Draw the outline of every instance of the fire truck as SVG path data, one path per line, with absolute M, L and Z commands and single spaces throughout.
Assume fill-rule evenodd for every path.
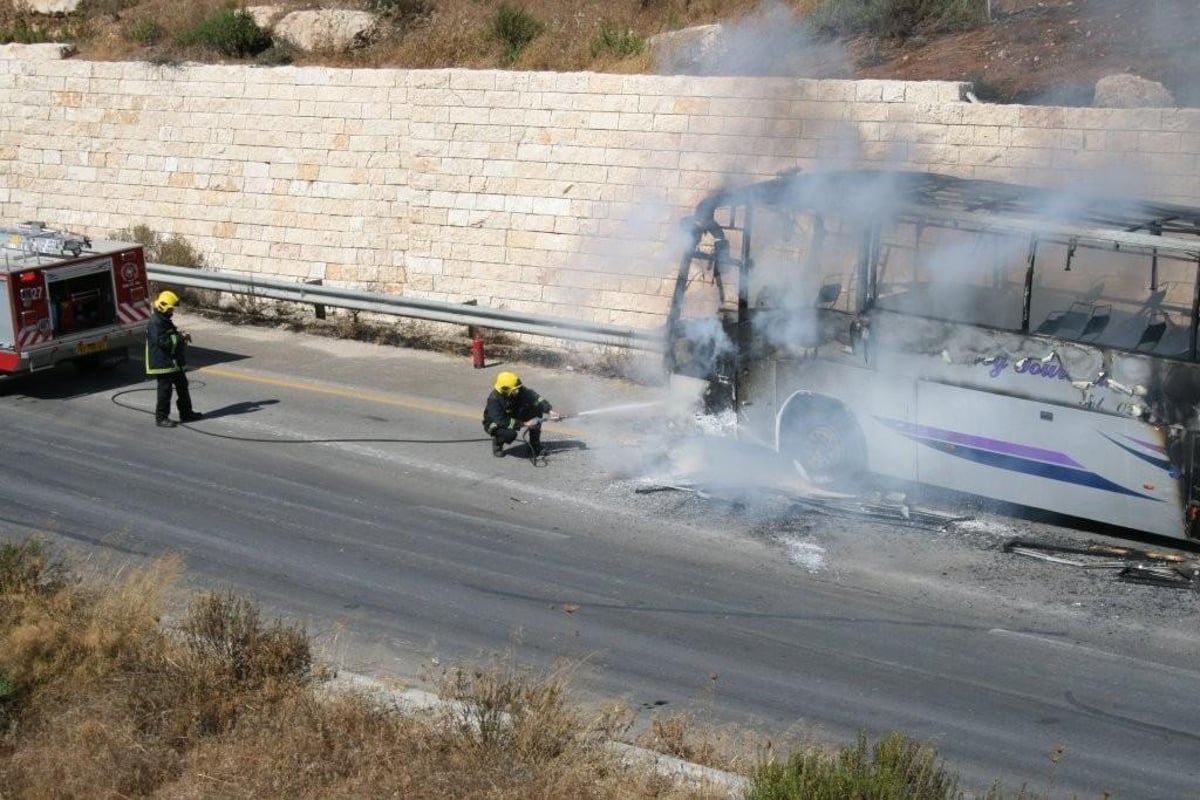
M 46 369 L 69 360 L 82 369 L 111 365 L 127 359 L 129 346 L 140 346 L 151 311 L 143 247 L 133 242 L 93 241 L 83 236 L 48 229 L 43 222 L 28 222 L 10 227 L 0 227 L 0 377 Z

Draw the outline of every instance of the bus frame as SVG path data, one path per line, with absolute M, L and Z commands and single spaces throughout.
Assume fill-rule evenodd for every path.
M 1200 208 L 916 172 L 854 170 L 784 174 L 773 180 L 718 191 L 703 200 L 683 223 L 688 241 L 679 263 L 667 324 L 666 370 L 706 381 L 707 410 L 734 409 L 739 436 L 756 439 L 793 459 L 814 481 L 849 487 L 868 474 L 932 486 L 1174 538 L 1200 538 L 1200 352 Z

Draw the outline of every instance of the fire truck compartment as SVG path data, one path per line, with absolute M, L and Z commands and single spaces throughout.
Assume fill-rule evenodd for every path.
M 7 299 L 10 295 L 8 276 L 0 275 L 0 349 L 10 349 L 14 347 L 14 330 L 13 309 Z
M 107 269 L 87 274 L 81 274 L 58 280 L 51 272 L 48 287 L 52 322 L 55 335 L 64 335 L 110 325 L 116 322 L 116 309 L 111 273 Z

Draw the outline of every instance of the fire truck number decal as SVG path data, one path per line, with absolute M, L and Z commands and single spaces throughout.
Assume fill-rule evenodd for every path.
M 43 296 L 44 287 L 30 287 L 20 289 L 20 299 L 28 301 L 34 301 L 41 300 Z

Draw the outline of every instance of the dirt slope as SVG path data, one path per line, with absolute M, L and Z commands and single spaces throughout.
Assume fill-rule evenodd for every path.
M 1090 106 L 1096 81 L 1109 74 L 1130 73 L 1165 84 L 1179 105 L 1200 106 L 1200 0 L 982 0 L 991 6 L 992 22 L 977 30 L 960 33 L 924 33 L 901 39 L 854 38 L 843 47 L 816 48 L 815 61 L 831 60 L 806 74 L 814 76 L 972 81 L 981 100 Z M 296 65 L 420 68 L 449 66 L 563 71 L 648 72 L 655 68 L 649 54 L 619 55 L 595 52 L 596 35 L 602 30 L 630 32 L 638 42 L 667 30 L 718 22 L 735 26 L 771 7 L 803 14 L 819 5 L 819 0 L 663 0 L 525 0 L 507 5 L 525 8 L 546 28 L 515 63 L 507 63 L 493 29 L 500 0 L 375 0 L 387 7 L 431 10 L 426 14 L 385 15 L 385 32 L 369 47 L 341 54 L 293 53 Z M 173 63 L 184 60 L 220 60 L 219 56 L 174 45 L 176 35 L 222 5 L 225 0 L 193 0 L 184 8 L 175 0 L 89 0 L 76 14 L 39 16 L 31 24 L 77 46 L 79 58 Z M 25 17 L 9 6 L 0 8 L 0 39 L 19 39 Z M 312 6 L 309 0 L 276 0 L 274 8 L 291 10 Z M 356 0 L 341 0 L 329 6 L 360 7 Z M 159 31 L 152 43 L 148 31 Z
M 1195 0 L 1046 0 L 1009 4 L 1022 7 L 1009 13 L 996 11 L 992 25 L 976 31 L 879 43 L 860 38 L 850 43 L 857 77 L 974 80 L 981 98 L 994 101 L 1090 105 L 1096 80 L 1106 75 L 1129 72 L 1165 84 L 1180 105 L 1200 106 L 1200 86 L 1196 80 L 1200 66 L 1200 3 Z

